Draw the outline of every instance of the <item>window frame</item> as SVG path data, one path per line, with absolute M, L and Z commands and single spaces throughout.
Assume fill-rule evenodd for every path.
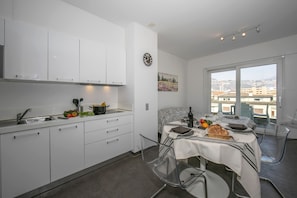
M 245 62 L 228 64 L 219 66 L 209 67 L 204 69 L 204 77 L 205 75 L 204 82 L 204 91 L 203 89 L 205 105 L 207 106 L 207 111 L 211 113 L 211 73 L 217 72 L 221 72 L 235 70 L 236 74 L 236 104 L 239 108 L 236 108 L 236 113 L 237 115 L 240 111 L 240 100 L 240 81 L 241 83 L 240 69 L 245 68 L 261 66 L 273 64 L 276 64 L 276 74 L 277 86 L 276 84 L 277 90 L 277 102 L 276 100 L 277 108 L 277 122 L 281 122 L 283 119 L 283 114 L 281 113 L 282 105 L 282 98 L 284 90 L 283 87 L 283 83 L 284 65 L 284 61 L 285 57 L 283 56 L 279 56 L 277 57 L 267 58 L 263 59 L 247 61 Z

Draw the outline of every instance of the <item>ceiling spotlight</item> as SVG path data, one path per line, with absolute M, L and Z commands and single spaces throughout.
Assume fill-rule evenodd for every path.
M 242 37 L 245 37 L 246 36 L 246 32 L 242 32 L 241 36 L 242 34 Z
M 224 39 L 223 35 L 222 37 L 221 35 L 220 40 L 223 41 Z
M 260 26 L 257 26 L 256 28 L 256 32 L 259 33 L 260 31 Z
M 235 40 L 236 39 L 235 34 L 233 34 L 232 39 L 233 40 Z

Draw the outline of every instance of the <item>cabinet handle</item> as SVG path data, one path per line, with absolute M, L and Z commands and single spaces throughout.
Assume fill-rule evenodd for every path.
M 117 129 L 109 130 L 106 131 L 107 134 L 113 132 L 118 132 L 119 131 L 118 127 Z
M 38 135 L 36 136 L 40 135 L 40 132 L 36 132 L 34 133 L 25 134 L 15 135 L 14 134 L 13 139 L 25 137 L 33 136 Z
M 61 131 L 66 129 L 77 128 L 79 127 L 77 125 L 73 125 L 71 126 L 61 127 L 57 130 Z
M 105 142 L 108 144 L 118 142 L 119 140 L 117 137 L 116 139 L 108 140 Z
M 116 84 L 120 85 L 124 84 L 121 82 L 114 82 L 113 80 L 112 84 Z
M 115 119 L 107 120 L 107 123 L 119 121 L 118 117 L 117 119 Z
M 101 80 L 87 80 L 88 83 L 101 83 Z
M 38 80 L 39 78 L 38 74 L 36 74 L 32 76 L 26 76 L 21 74 L 17 74 L 14 76 L 18 79 L 25 79 L 34 80 Z
M 70 79 L 66 78 L 56 78 L 57 81 L 74 81 L 74 78 L 68 78 Z

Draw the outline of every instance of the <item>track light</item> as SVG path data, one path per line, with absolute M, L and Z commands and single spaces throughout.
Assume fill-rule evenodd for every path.
M 236 39 L 235 34 L 233 34 L 232 39 L 233 40 L 235 40 Z
M 256 32 L 259 33 L 260 31 L 260 26 L 257 26 L 256 28 Z
M 245 28 L 244 30 L 237 32 L 227 35 L 222 35 L 220 36 L 220 40 L 223 41 L 227 38 L 231 38 L 233 41 L 236 40 L 236 36 L 241 35 L 242 38 L 243 36 L 243 38 L 247 36 L 247 32 L 251 31 L 252 30 L 256 30 L 257 33 L 260 33 L 261 29 L 260 30 L 260 25 L 257 26 L 249 28 Z

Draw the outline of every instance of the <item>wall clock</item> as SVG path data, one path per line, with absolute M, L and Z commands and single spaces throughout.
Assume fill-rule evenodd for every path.
M 146 66 L 151 66 L 152 64 L 152 60 L 153 62 L 152 57 L 150 53 L 145 53 L 143 56 L 143 61 Z

